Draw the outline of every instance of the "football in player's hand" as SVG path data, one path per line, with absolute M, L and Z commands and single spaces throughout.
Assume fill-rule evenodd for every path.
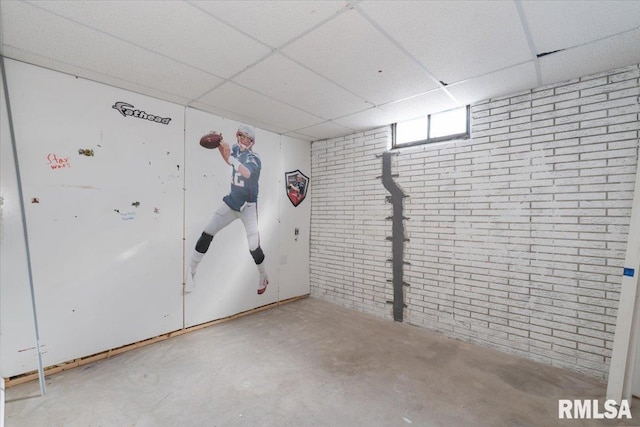
M 213 149 L 217 148 L 222 140 L 222 135 L 214 131 L 213 131 L 201 137 L 199 144 L 203 147 L 209 149 Z

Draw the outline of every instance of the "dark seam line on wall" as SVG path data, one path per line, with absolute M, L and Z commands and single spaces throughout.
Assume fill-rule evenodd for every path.
M 556 50 L 540 53 L 536 55 L 538 59 L 539 58 L 549 55 L 559 52 L 563 51 L 565 49 L 559 49 L 557 50 Z
M 403 320 L 404 301 L 403 278 L 404 252 L 404 243 L 406 240 L 404 235 L 403 212 L 403 199 L 407 197 L 393 179 L 393 175 L 391 172 L 391 156 L 394 154 L 390 152 L 384 152 L 382 156 L 382 182 L 385 188 L 391 195 L 389 199 L 393 206 L 392 227 L 392 237 L 387 239 L 392 241 L 393 288 L 393 316 L 395 321 L 402 322 Z

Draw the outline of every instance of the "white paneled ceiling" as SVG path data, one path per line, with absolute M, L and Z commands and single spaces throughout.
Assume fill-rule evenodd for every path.
M 0 0 L 1 52 L 3 56 L 112 85 L 254 125 L 274 132 L 308 140 L 336 137 L 499 96 L 640 62 L 640 1 L 520 1 L 436 1 L 168 1 Z

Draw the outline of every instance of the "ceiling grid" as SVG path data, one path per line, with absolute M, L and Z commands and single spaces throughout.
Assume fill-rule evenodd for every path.
M 248 123 L 276 133 L 310 141 L 342 136 L 448 109 L 620 67 L 640 63 L 640 1 L 595 0 L 591 1 L 388 1 L 384 0 L 234 1 L 92 1 L 0 0 L 0 53 L 6 57 L 93 80 Z

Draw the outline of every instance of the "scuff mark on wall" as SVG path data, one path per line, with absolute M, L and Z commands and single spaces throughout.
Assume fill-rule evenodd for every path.
M 88 185 L 60 185 L 60 187 L 77 188 L 85 189 L 100 190 L 101 188 Z
M 4 199 L 1 195 L 0 198 L 0 240 L 2 239 L 3 235 L 3 209 L 2 207 L 4 203 Z

